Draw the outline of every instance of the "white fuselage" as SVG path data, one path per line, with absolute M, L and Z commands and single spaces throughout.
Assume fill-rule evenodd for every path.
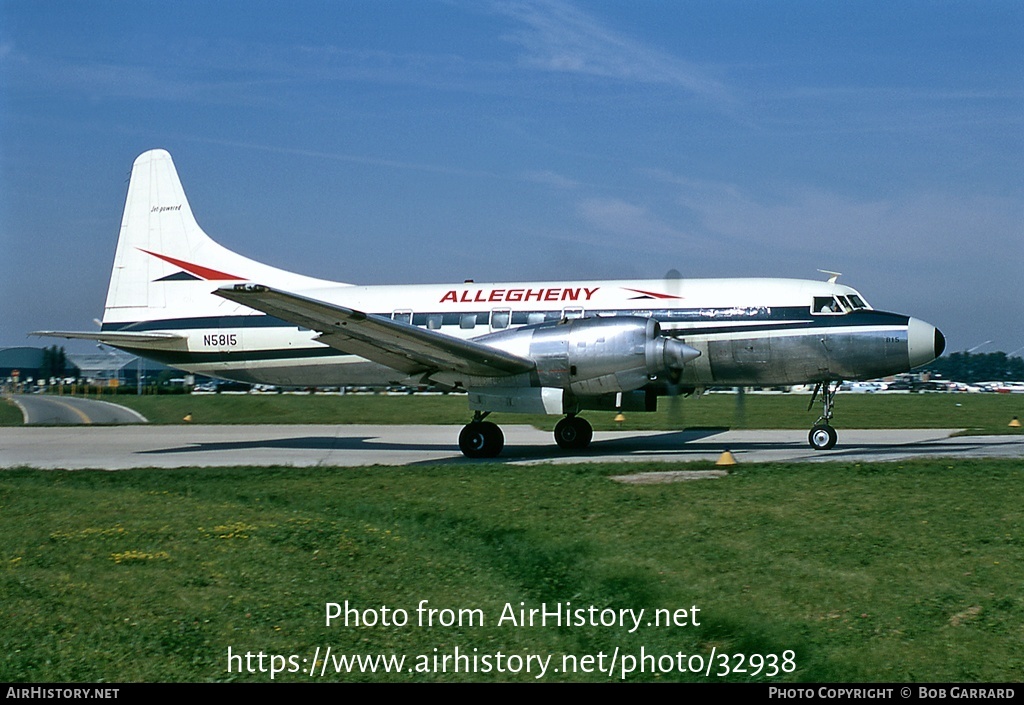
M 569 318 L 630 316 L 655 317 L 664 333 L 700 350 L 702 355 L 687 365 L 680 383 L 690 386 L 799 384 L 831 379 L 866 379 L 903 371 L 934 353 L 934 329 L 921 321 L 869 309 L 853 288 L 829 282 L 781 279 L 640 280 L 380 286 L 351 286 L 303 278 L 301 295 L 376 315 L 392 318 L 463 339 L 474 339 L 504 330 Z M 183 281 L 172 283 L 183 290 L 173 299 L 184 304 L 168 306 L 164 316 L 136 322 L 128 309 L 121 321 L 108 314 L 103 331 L 162 331 L 186 336 L 185 340 L 159 346 L 163 349 L 135 350 L 191 372 L 255 383 L 306 386 L 420 383 L 386 367 L 351 356 L 316 341 L 318 334 L 211 295 L 214 281 Z M 834 311 L 821 311 L 821 301 L 829 301 Z M 197 308 L 211 315 L 194 316 Z

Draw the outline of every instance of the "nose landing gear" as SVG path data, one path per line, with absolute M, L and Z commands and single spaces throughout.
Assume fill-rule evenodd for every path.
M 830 423 L 833 413 L 835 395 L 841 385 L 840 381 L 832 382 L 824 381 L 817 384 L 808 406 L 809 411 L 820 391 L 823 409 L 822 413 L 809 432 L 808 439 L 809 445 L 816 450 L 828 450 L 834 447 L 837 441 L 837 433 Z

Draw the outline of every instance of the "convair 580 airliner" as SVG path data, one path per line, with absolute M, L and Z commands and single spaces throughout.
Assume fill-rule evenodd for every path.
M 835 282 L 776 279 L 695 279 L 490 283 L 394 286 L 358 286 L 302 276 L 254 261 L 218 245 L 197 225 L 169 153 L 153 149 L 134 162 L 100 332 L 40 332 L 51 336 L 91 339 L 195 373 L 252 383 L 305 386 L 428 384 L 467 392 L 473 418 L 460 433 L 459 448 L 469 457 L 496 457 L 505 443 L 501 429 L 485 419 L 491 412 L 564 414 L 553 432 L 559 447 L 585 449 L 592 437 L 592 426 L 578 414 L 585 409 L 654 410 L 660 394 L 711 387 L 816 384 L 824 411 L 809 433 L 810 445 L 825 451 L 837 442 L 831 423 L 835 392 L 841 380 L 864 380 L 906 371 L 939 357 L 946 342 L 934 326 L 909 316 L 875 310 L 853 289 Z

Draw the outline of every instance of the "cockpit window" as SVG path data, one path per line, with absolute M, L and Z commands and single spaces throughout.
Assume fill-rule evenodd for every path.
M 839 315 L 861 310 L 870 309 L 865 302 L 858 294 L 850 293 L 852 294 L 828 296 L 817 296 L 813 298 L 812 313 L 819 315 Z
M 812 311 L 813 313 L 818 314 L 833 315 L 845 313 L 842 306 L 836 298 L 832 296 L 822 296 L 818 297 L 814 297 Z

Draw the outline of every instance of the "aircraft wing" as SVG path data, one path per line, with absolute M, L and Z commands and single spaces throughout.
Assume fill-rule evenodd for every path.
M 297 325 L 321 332 L 318 340 L 346 353 L 357 355 L 409 374 L 417 374 L 445 370 L 480 376 L 504 376 L 531 371 L 535 366 L 532 361 L 480 343 L 456 338 L 401 322 L 260 285 L 239 284 L 219 289 L 214 294 Z

